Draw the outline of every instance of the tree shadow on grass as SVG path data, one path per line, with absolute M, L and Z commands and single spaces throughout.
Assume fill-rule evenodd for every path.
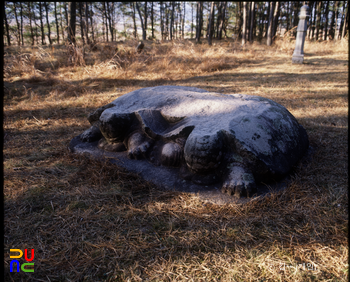
M 269 87 L 269 85 L 275 88 L 280 85 L 284 87 L 286 83 L 294 83 L 300 80 L 304 83 L 309 82 L 319 82 L 334 76 L 347 75 L 347 72 L 326 72 L 314 74 L 293 74 L 281 72 L 275 73 L 271 72 L 257 73 L 248 73 L 236 72 L 238 73 L 222 74 L 223 73 L 204 75 L 183 79 L 157 79 L 153 80 L 125 79 L 90 78 L 82 80 L 77 80 L 68 82 L 50 78 L 45 79 L 41 78 L 39 83 L 31 78 L 18 80 L 12 83 L 5 83 L 5 96 L 10 94 L 7 89 L 17 88 L 22 94 L 24 90 L 23 87 L 34 90 L 39 87 L 48 87 L 44 92 L 44 96 L 50 95 L 50 90 L 57 90 L 61 92 L 77 90 L 78 94 L 82 92 L 87 93 L 91 91 L 105 92 L 110 91 L 118 87 L 129 87 L 133 86 L 148 87 L 153 87 L 163 85 L 178 85 L 184 83 L 188 84 L 197 83 L 196 87 L 207 89 L 213 87 L 221 89 L 221 92 L 225 92 L 228 88 L 231 92 L 233 87 L 221 87 L 220 85 L 214 86 L 207 84 L 219 81 L 222 83 L 228 81 L 230 82 L 237 81 L 237 89 L 240 85 L 257 87 L 260 86 Z
M 347 134 L 347 129 L 323 123 L 323 116 L 300 121 L 311 125 L 309 129 L 318 131 L 312 134 L 314 142 L 321 142 L 316 138 L 319 131 L 327 133 L 319 147 L 319 152 L 307 167 L 297 169 L 298 178 L 287 190 L 262 201 L 242 207 L 212 205 L 195 201 L 185 194 L 159 191 L 135 175 L 127 175 L 118 168 L 106 166 L 82 157 L 78 159 L 63 154 L 75 129 L 83 131 L 83 126 L 75 126 L 74 130 L 69 130 L 63 125 L 43 132 L 40 128 L 23 131 L 19 129 L 12 132 L 14 139 L 23 140 L 25 135 L 30 139 L 39 136 L 40 140 L 55 142 L 61 155 L 55 156 L 49 164 L 37 164 L 31 171 L 23 170 L 9 172 L 6 177 L 21 179 L 28 186 L 15 198 L 5 201 L 5 253 L 11 248 L 35 248 L 36 279 L 57 279 L 61 277 L 77 281 L 88 277 L 105 279 L 123 275 L 129 277 L 139 270 L 139 275 L 147 279 L 151 270 L 158 271 L 166 265 L 164 272 L 170 275 L 174 266 L 185 269 L 203 262 L 206 268 L 221 275 L 227 274 L 226 265 L 238 267 L 235 261 L 238 257 L 243 263 L 262 264 L 259 258 L 270 252 L 273 259 L 279 259 L 276 268 L 280 262 L 309 263 L 301 253 L 314 254 L 332 244 L 336 246 L 344 245 L 346 215 L 343 210 L 339 212 L 327 199 L 327 189 L 333 185 L 344 185 L 329 178 L 336 166 L 343 167 L 347 160 L 344 156 L 333 155 L 330 150 L 343 151 L 347 145 L 344 140 L 342 147 L 334 148 L 335 141 Z M 9 257 L 5 256 L 5 277 L 10 278 L 13 274 L 9 273 Z M 319 278 L 331 275 L 332 271 L 325 267 Z M 47 109 L 40 109 L 33 113 L 38 116 L 44 115 Z M 32 280 L 23 273 L 16 273 L 25 280 Z M 221 258 L 225 258 L 225 263 L 214 264 Z M 344 172 L 337 177 L 344 179 Z M 274 257 L 275 250 L 281 251 Z
M 199 202 L 185 194 L 159 191 L 135 175 L 123 175 L 122 169 L 106 166 L 88 159 L 72 157 L 68 152 L 68 144 L 71 138 L 87 129 L 84 125 L 75 125 L 68 129 L 65 125 L 46 129 L 38 124 L 37 128 L 28 130 L 12 129 L 9 137 L 17 141 L 17 146 L 29 151 L 25 153 L 7 153 L 4 157 L 32 162 L 34 165 L 18 170 L 11 169 L 4 175 L 15 185 L 10 189 L 19 189 L 18 197 L 5 200 L 5 250 L 12 248 L 34 248 L 36 253 L 35 261 L 36 269 L 35 279 L 22 273 L 16 273 L 27 281 L 38 279 L 58 280 L 59 277 L 76 281 L 91 277 L 111 278 L 118 275 L 131 276 L 136 270 L 146 279 L 152 270 L 167 272 L 161 266 L 169 266 L 168 275 L 176 267 L 183 269 L 206 262 L 206 268 L 220 270 L 224 275 L 227 262 L 237 267 L 234 261 L 237 257 L 244 263 L 249 262 L 249 257 L 262 255 L 266 252 L 274 252 L 278 246 L 283 250 L 276 258 L 287 263 L 290 258 L 299 263 L 309 263 L 299 254 L 309 252 L 311 257 L 321 250 L 345 245 L 347 216 L 345 210 L 336 205 L 346 205 L 347 196 L 341 190 L 347 178 L 347 127 L 336 122 L 347 117 L 332 114 L 328 117 L 322 116 L 298 119 L 306 128 L 313 145 L 317 145 L 317 152 L 306 167 L 297 168 L 294 182 L 284 191 L 260 202 L 242 207 L 217 206 Z M 219 88 L 224 93 L 232 93 L 234 86 L 223 87 L 212 85 L 218 81 L 236 81 L 250 87 L 259 86 L 262 80 L 264 87 L 273 87 L 298 80 L 320 82 L 331 76 L 346 75 L 346 72 L 327 72 L 316 74 L 291 74 L 280 72 L 276 73 L 254 73 L 210 74 L 184 80 L 142 80 L 96 79 L 76 81 L 72 84 L 85 85 L 87 91 L 95 90 L 102 84 L 107 85 L 100 92 L 109 91 L 117 86 L 127 87 L 134 86 L 144 87 L 170 84 L 194 86 L 215 91 Z M 29 119 L 33 116 L 47 119 L 49 111 L 58 112 L 56 118 L 67 116 L 86 120 L 82 113 L 94 111 L 96 107 L 90 106 L 82 111 L 72 107 L 58 107 L 6 112 L 8 116 Z M 347 94 L 316 90 L 302 97 L 304 101 L 294 104 L 298 108 L 306 107 L 313 100 L 348 99 Z M 9 257 L 5 256 L 5 276 L 10 280 L 13 274 L 9 273 Z M 61 81 L 52 82 L 43 80 L 41 86 L 57 87 Z M 333 270 L 324 268 L 319 280 L 331 274 Z M 49 150 L 45 151 L 42 142 L 50 142 L 54 146 Z M 226 262 L 218 265 L 212 263 L 221 256 L 225 258 Z M 284 104 L 288 98 L 277 96 L 276 102 Z M 14 84 L 21 86 L 27 82 L 30 87 L 34 82 L 23 80 Z M 31 155 L 39 151 L 40 156 Z M 23 186 L 17 187 L 16 182 Z

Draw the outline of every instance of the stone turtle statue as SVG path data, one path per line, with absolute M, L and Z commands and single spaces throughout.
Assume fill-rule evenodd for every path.
M 286 175 L 308 149 L 309 143 L 306 131 L 285 107 L 269 99 L 256 96 L 237 94 L 225 95 L 191 87 L 173 86 L 161 86 L 141 89 L 131 92 L 96 110 L 87 117 L 92 126 L 78 137 L 84 142 L 98 142 L 98 147 L 103 150 L 115 152 L 127 151 L 128 157 L 134 159 L 144 158 L 156 165 L 178 167 L 180 176 L 197 184 L 206 185 L 216 182 L 222 182 L 222 192 L 237 196 L 251 196 L 256 190 L 255 182 Z

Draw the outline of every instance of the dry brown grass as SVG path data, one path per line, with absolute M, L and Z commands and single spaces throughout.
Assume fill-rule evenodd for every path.
M 4 67 L 4 195 L 5 228 L 4 239 L 5 281 L 348 281 L 348 275 L 348 77 L 348 46 L 346 41 L 325 43 L 305 43 L 305 65 L 292 65 L 291 58 L 294 42 L 279 40 L 271 47 L 256 43 L 242 47 L 237 43 L 225 40 L 210 47 L 189 41 L 165 42 L 161 44 L 146 41 L 144 53 L 135 54 L 136 41 L 121 42 L 110 44 L 99 43 L 84 50 L 84 65 L 74 64 L 69 60 L 66 46 L 23 48 L 5 48 Z M 142 87 L 171 84 L 198 87 L 223 93 L 243 93 L 267 97 L 287 107 L 306 129 L 314 152 L 311 161 L 297 167 L 287 189 L 262 200 L 244 205 L 227 205 L 219 206 L 203 202 L 195 196 L 182 193 L 161 192 L 138 177 L 115 167 L 70 154 L 67 147 L 70 140 L 88 127 L 87 114 L 121 95 Z M 9 273 L 9 252 L 11 248 L 35 249 L 35 273 Z

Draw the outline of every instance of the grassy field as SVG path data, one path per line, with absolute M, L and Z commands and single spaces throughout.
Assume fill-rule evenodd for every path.
M 305 42 L 305 64 L 297 65 L 290 63 L 295 42 L 279 40 L 271 47 L 257 43 L 241 47 L 239 42 L 224 40 L 210 47 L 205 43 L 199 44 L 189 41 L 145 42 L 144 53 L 135 54 L 136 41 L 118 42 L 74 49 L 66 46 L 42 47 L 4 47 L 4 246 L 5 281 L 348 281 L 348 42 Z M 132 90 L 157 85 L 193 86 L 222 93 L 244 93 L 269 98 L 285 106 L 306 129 L 314 151 L 310 162 L 297 166 L 287 189 L 262 200 L 242 205 L 216 205 L 203 202 L 195 196 L 182 193 L 162 192 L 136 176 L 118 168 L 69 153 L 68 142 L 89 127 L 87 115 L 95 109 Z M 10 249 L 35 249 L 34 273 L 10 273 Z

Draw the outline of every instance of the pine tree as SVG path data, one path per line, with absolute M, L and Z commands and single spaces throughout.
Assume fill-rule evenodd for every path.
M 213 28 L 211 27 L 213 27 L 214 17 L 214 2 L 211 2 L 210 18 L 209 23 L 208 34 L 209 32 L 208 41 L 208 45 L 212 45 Z
M 70 17 L 68 29 L 68 36 L 69 42 L 73 43 L 74 45 L 76 42 L 76 37 L 75 39 L 76 29 L 76 2 L 70 2 Z
M 48 16 L 49 12 L 49 7 L 47 2 L 44 2 L 44 5 L 46 13 L 46 19 L 48 30 L 48 32 L 49 44 L 52 45 L 51 34 L 51 32 L 49 20 Z
M 7 42 L 8 46 L 11 46 L 11 38 L 9 32 L 9 26 L 7 18 L 6 6 L 6 2 L 4 1 L 3 3 L 4 7 L 3 12 L 3 16 L 5 24 L 6 34 L 7 38 Z
M 272 42 L 272 30 L 273 22 L 273 18 L 275 7 L 276 2 L 271 2 L 270 7 L 269 19 L 267 35 L 267 46 L 271 46 Z
M 57 38 L 57 42 L 59 45 L 59 39 L 60 41 L 59 34 L 59 26 L 57 14 L 57 6 L 55 1 L 54 3 L 54 12 L 55 18 L 56 28 Z
M 242 40 L 242 45 L 245 45 L 246 41 L 246 37 L 247 21 L 247 2 L 243 2 L 243 19 Z

